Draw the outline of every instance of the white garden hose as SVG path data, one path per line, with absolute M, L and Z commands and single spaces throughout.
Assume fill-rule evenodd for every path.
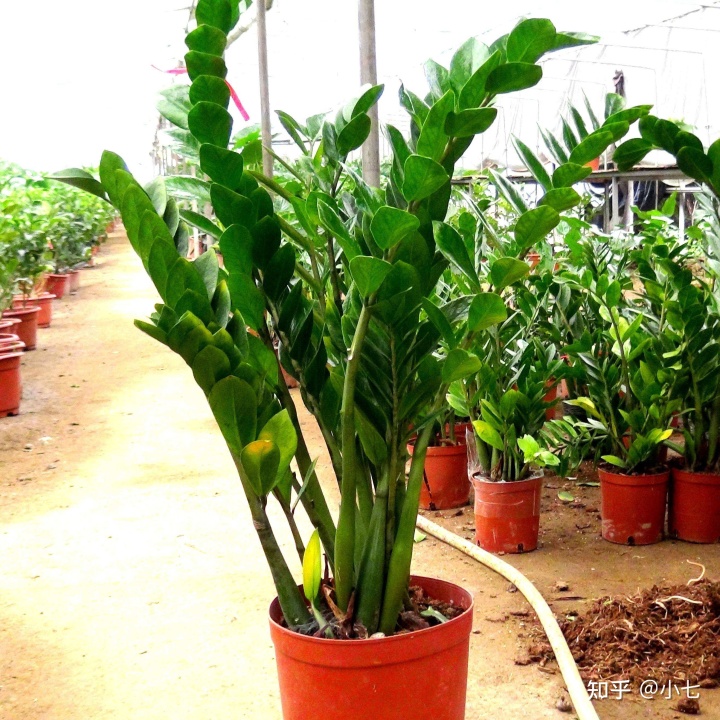
M 600 720 L 591 702 L 588 694 L 568 645 L 551 609 L 533 583 L 515 568 L 503 560 L 421 516 L 417 517 L 417 527 L 474 559 L 507 579 L 520 591 L 532 607 L 541 623 L 553 650 L 573 705 L 579 720 Z

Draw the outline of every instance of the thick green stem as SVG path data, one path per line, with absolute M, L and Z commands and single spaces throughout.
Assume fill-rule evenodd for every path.
M 335 567 L 335 584 L 337 603 L 341 610 L 346 611 L 352 592 L 355 580 L 354 556 L 355 552 L 355 526 L 357 475 L 358 470 L 355 442 L 356 429 L 355 424 L 355 392 L 357 376 L 361 359 L 361 352 L 369 326 L 371 310 L 364 304 L 360 314 L 348 357 L 343 392 L 341 416 L 342 420 L 342 481 L 340 510 L 336 538 Z
M 426 453 L 433 429 L 432 423 L 428 423 L 416 440 L 408 479 L 407 490 L 389 563 L 380 622 L 380 631 L 388 635 L 394 632 L 398 617 L 403 604 L 403 598 L 408 585 L 413 548 L 415 526 L 419 505 L 420 491 L 422 486 Z
M 249 506 L 253 523 L 272 574 L 283 616 L 290 627 L 296 627 L 310 621 L 310 616 L 303 598 L 284 558 L 273 532 L 261 500 L 253 491 L 248 481 L 239 458 L 233 455 L 234 460 Z

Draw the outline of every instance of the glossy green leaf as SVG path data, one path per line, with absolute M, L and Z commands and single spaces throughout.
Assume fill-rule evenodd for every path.
M 201 75 L 196 77 L 189 89 L 189 98 L 193 105 L 203 101 L 211 102 L 221 106 L 227 110 L 230 98 L 230 91 L 228 85 L 222 77 L 218 77 L 211 75 Z
M 188 127 L 200 143 L 207 143 L 226 148 L 229 142 L 232 128 L 232 117 L 224 108 L 213 103 L 204 101 L 196 103 L 188 115 Z
M 174 175 L 164 177 L 166 187 L 168 191 L 173 197 L 184 198 L 197 201 L 200 206 L 210 201 L 210 183 L 203 179 L 190 176 Z
M 200 148 L 200 158 L 201 168 L 210 178 L 214 182 L 219 183 L 232 190 L 238 189 L 242 181 L 243 167 L 243 160 L 241 155 L 235 152 L 213 144 L 205 143 Z
M 327 202 L 323 198 L 319 198 L 317 204 L 318 212 L 321 223 L 325 229 L 333 235 L 345 254 L 347 259 L 350 260 L 356 256 L 361 254 L 361 249 L 359 243 L 350 233 L 334 208 Z
M 264 272 L 266 272 L 271 259 L 277 252 L 280 246 L 281 240 L 281 231 L 278 219 L 273 215 L 265 217 L 252 227 L 251 234 L 253 239 L 252 254 L 254 264 Z
M 518 62 L 509 62 L 495 68 L 488 77 L 485 88 L 486 92 L 494 95 L 515 92 L 533 87 L 538 84 L 542 77 L 543 72 L 541 67 L 530 63 Z
M 404 168 L 404 181 L 402 191 L 403 195 L 408 202 L 419 201 L 431 195 L 448 182 L 449 178 L 443 166 L 431 159 L 414 154 L 406 160 Z
M 219 263 L 215 252 L 212 248 L 197 257 L 193 263 L 203 281 L 208 295 L 208 299 L 212 299 L 216 290 L 219 272 Z
M 173 124 L 184 129 L 188 129 L 188 122 L 187 118 L 192 105 L 189 98 L 189 89 L 187 85 L 176 85 L 160 91 L 160 99 L 156 106 L 159 113 Z
M 559 214 L 552 208 L 545 206 L 540 206 L 523 214 L 518 220 L 515 227 L 514 233 L 516 241 L 521 248 L 530 248 L 541 240 L 559 224 L 560 220 Z
M 198 24 L 198 26 L 186 36 L 185 43 L 189 50 L 193 50 L 218 56 L 222 56 L 225 50 L 227 38 L 223 30 L 208 24 Z
M 47 177 L 81 189 L 107 201 L 108 197 L 102 183 L 97 180 L 93 175 L 84 170 L 77 168 L 70 168 L 52 174 Z
M 574 163 L 566 163 L 559 166 L 554 172 L 552 178 L 552 183 L 555 188 L 562 188 L 569 187 L 585 179 L 592 173 L 592 169 L 585 165 L 581 165 Z
M 693 147 L 685 146 L 679 151 L 676 158 L 678 166 L 685 174 L 701 183 L 710 183 L 713 175 L 713 164 L 705 153 Z
M 473 284 L 475 288 L 479 288 L 479 279 L 473 263 L 470 257 L 466 246 L 462 238 L 455 228 L 445 222 L 433 222 L 434 237 L 438 248 L 448 260 L 468 278 Z
M 247 479 L 256 495 L 263 497 L 268 495 L 277 484 L 280 455 L 278 448 L 273 442 L 266 440 L 257 440 L 247 444 L 241 451 L 240 457 Z
M 489 75 L 501 64 L 503 56 L 501 50 L 496 50 L 470 78 L 466 83 L 460 94 L 459 105 L 461 109 L 470 109 L 477 108 L 483 100 L 486 94 L 486 86 Z
M 417 142 L 416 151 L 418 155 L 438 161 L 442 158 L 448 141 L 448 137 L 445 132 L 446 118 L 454 110 L 455 98 L 453 91 L 449 90 L 432 105 L 423 125 Z
M 507 61 L 512 62 L 534 63 L 546 53 L 553 49 L 556 39 L 556 28 L 550 20 L 539 18 L 532 18 L 521 21 L 509 34 L 506 45 Z
M 478 437 L 485 443 L 498 450 L 504 450 L 504 443 L 499 433 L 488 422 L 481 420 L 477 420 L 472 423 Z
M 464 42 L 455 53 L 451 61 L 449 70 L 450 82 L 454 90 L 459 94 L 464 86 L 472 76 L 486 61 L 489 57 L 489 48 L 483 43 L 476 38 L 471 38 Z
M 198 78 L 205 75 L 209 76 L 213 76 L 224 80 L 227 75 L 227 68 L 224 60 L 220 57 L 206 53 L 195 51 L 190 51 L 185 56 L 186 65 L 190 79 L 194 82 Z
M 570 186 L 565 188 L 558 188 L 549 190 L 542 198 L 539 203 L 540 206 L 548 206 L 561 213 L 570 209 L 578 205 L 582 199 L 580 195 Z
M 192 365 L 192 369 L 193 375 L 198 385 L 202 388 L 206 395 L 210 393 L 215 384 L 225 377 L 229 376 L 231 370 L 229 360 L 226 354 L 219 349 L 209 344 L 196 355 Z
M 370 134 L 371 126 L 371 120 L 367 114 L 356 115 L 342 130 L 337 137 L 336 145 L 339 155 L 343 157 L 361 146 Z
M 543 164 L 537 156 L 532 152 L 528 146 L 518 139 L 514 139 L 514 143 L 518 152 L 525 163 L 529 171 L 542 187 L 547 191 L 552 187 L 551 179 Z
M 277 301 L 294 275 L 296 257 L 294 248 L 287 242 L 273 255 L 264 273 L 263 286 L 266 294 L 273 300 Z
M 477 294 L 473 299 L 470 306 L 468 314 L 468 328 L 470 332 L 476 333 L 498 324 L 507 319 L 507 308 L 501 297 L 495 293 L 488 292 Z
M 447 116 L 444 129 L 445 135 L 453 137 L 470 137 L 484 132 L 492 125 L 496 118 L 497 114 L 497 108 L 480 108 L 463 110 L 457 113 L 451 111 Z
M 195 18 L 199 26 L 205 24 L 221 30 L 225 35 L 232 29 L 233 19 L 232 5 L 230 0 L 198 0 L 195 10 Z
M 370 229 L 376 244 L 383 250 L 389 250 L 410 234 L 418 230 L 420 222 L 417 217 L 406 211 L 388 206 L 382 206 L 375 214 L 371 222 Z
M 575 164 L 584 165 L 599 157 L 614 141 L 613 133 L 602 129 L 591 134 L 577 145 L 570 154 L 569 161 Z
M 252 227 L 255 225 L 256 217 L 255 209 L 251 201 L 246 197 L 232 191 L 221 185 L 216 183 L 212 183 L 211 188 L 211 198 L 212 204 L 218 219 L 227 227 L 233 224 L 239 224 L 248 227 Z
M 190 210 L 180 210 L 180 216 L 188 223 L 215 239 L 219 239 L 222 234 L 222 230 L 215 225 L 209 218 L 194 211 Z
M 343 114 L 346 122 L 349 122 L 358 115 L 366 113 L 376 104 L 382 95 L 384 90 L 384 85 L 380 84 L 375 86 L 370 87 L 363 92 L 359 98 L 353 100 L 346 105 L 343 111 Z
M 255 439 L 256 431 L 257 397 L 248 383 L 233 376 L 229 376 L 216 383 L 209 394 L 208 401 L 225 440 L 232 453 L 239 456 L 244 446 L 251 442 Z
M 277 482 L 288 469 L 297 449 L 297 433 L 287 410 L 283 409 L 271 418 L 264 426 L 258 435 L 258 439 L 262 441 L 270 441 L 278 448 L 279 454 L 278 475 Z
M 528 264 L 515 258 L 508 257 L 504 257 L 496 260 L 493 264 L 490 271 L 490 278 L 495 289 L 499 291 L 526 277 L 530 271 Z
M 349 264 L 351 274 L 356 285 L 362 297 L 367 298 L 379 290 L 380 287 L 387 276 L 392 270 L 393 266 L 389 263 L 379 258 L 359 255 L 353 258 Z
M 442 366 L 442 379 L 444 383 L 448 384 L 457 380 L 463 379 L 478 372 L 482 366 L 479 358 L 460 348 L 457 348 L 450 351 Z
M 262 294 L 258 289 L 250 276 L 238 273 L 231 273 L 227 280 L 232 300 L 232 307 L 241 313 L 248 326 L 255 330 L 261 327 L 264 321 L 265 302 Z

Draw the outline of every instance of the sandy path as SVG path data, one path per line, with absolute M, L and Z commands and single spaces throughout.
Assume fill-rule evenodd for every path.
M 273 590 L 228 453 L 203 397 L 182 360 L 133 328 L 131 319 L 149 314 L 155 294 L 122 236 L 103 247 L 98 266 L 83 272 L 81 293 L 57 303 L 53 327 L 41 332 L 38 351 L 25 355 L 23 370 L 25 390 L 21 416 L 0 421 L 0 719 L 5 720 L 123 720 L 251 718 L 281 720 L 272 652 L 265 612 Z M 525 607 L 521 597 L 508 593 L 507 583 L 430 539 L 417 547 L 415 571 L 456 580 L 476 593 L 476 632 L 473 636 L 467 719 L 522 716 L 531 720 L 561 716 L 554 706 L 562 687 L 559 677 L 512 664 L 522 646 L 525 620 L 507 615 Z M 579 551 L 569 558 L 558 547 L 517 559 L 544 592 L 561 576 L 586 585 L 583 596 L 623 585 L 623 578 L 592 582 Z M 675 718 L 666 702 L 603 702 L 603 718 Z M 612 566 L 619 555 L 594 553 L 584 561 L 596 567 L 606 556 Z M 719 701 L 713 699 L 703 716 L 720 720 Z M 719 551 L 710 549 L 710 559 L 718 569 Z

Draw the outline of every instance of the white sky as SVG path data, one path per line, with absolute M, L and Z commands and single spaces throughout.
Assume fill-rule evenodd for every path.
M 2 108 L 0 115 L 0 157 L 42 171 L 97 163 L 104 147 L 122 154 L 134 170 L 146 175 L 156 120 L 154 109 L 156 92 L 173 81 L 151 67 L 172 68 L 184 51 L 183 39 L 189 0 L 35 0 L 31 3 L 1 0 L 3 36 L 0 48 Z M 379 79 L 388 84 L 381 108 L 386 115 L 393 115 L 399 80 L 424 95 L 422 64 L 428 57 L 447 62 L 452 50 L 470 36 L 489 33 L 491 39 L 507 30 L 522 15 L 548 16 L 560 30 L 574 30 L 606 35 L 619 30 L 661 20 L 696 6 L 691 0 L 605 0 L 601 4 L 568 0 L 529 1 L 447 0 L 441 4 L 427 0 L 376 0 Z M 272 106 L 303 118 L 336 106 L 355 94 L 358 84 L 356 0 L 277 0 L 268 17 Z M 250 31 L 241 38 L 229 54 L 229 77 L 251 115 L 251 123 L 259 120 L 255 32 Z

